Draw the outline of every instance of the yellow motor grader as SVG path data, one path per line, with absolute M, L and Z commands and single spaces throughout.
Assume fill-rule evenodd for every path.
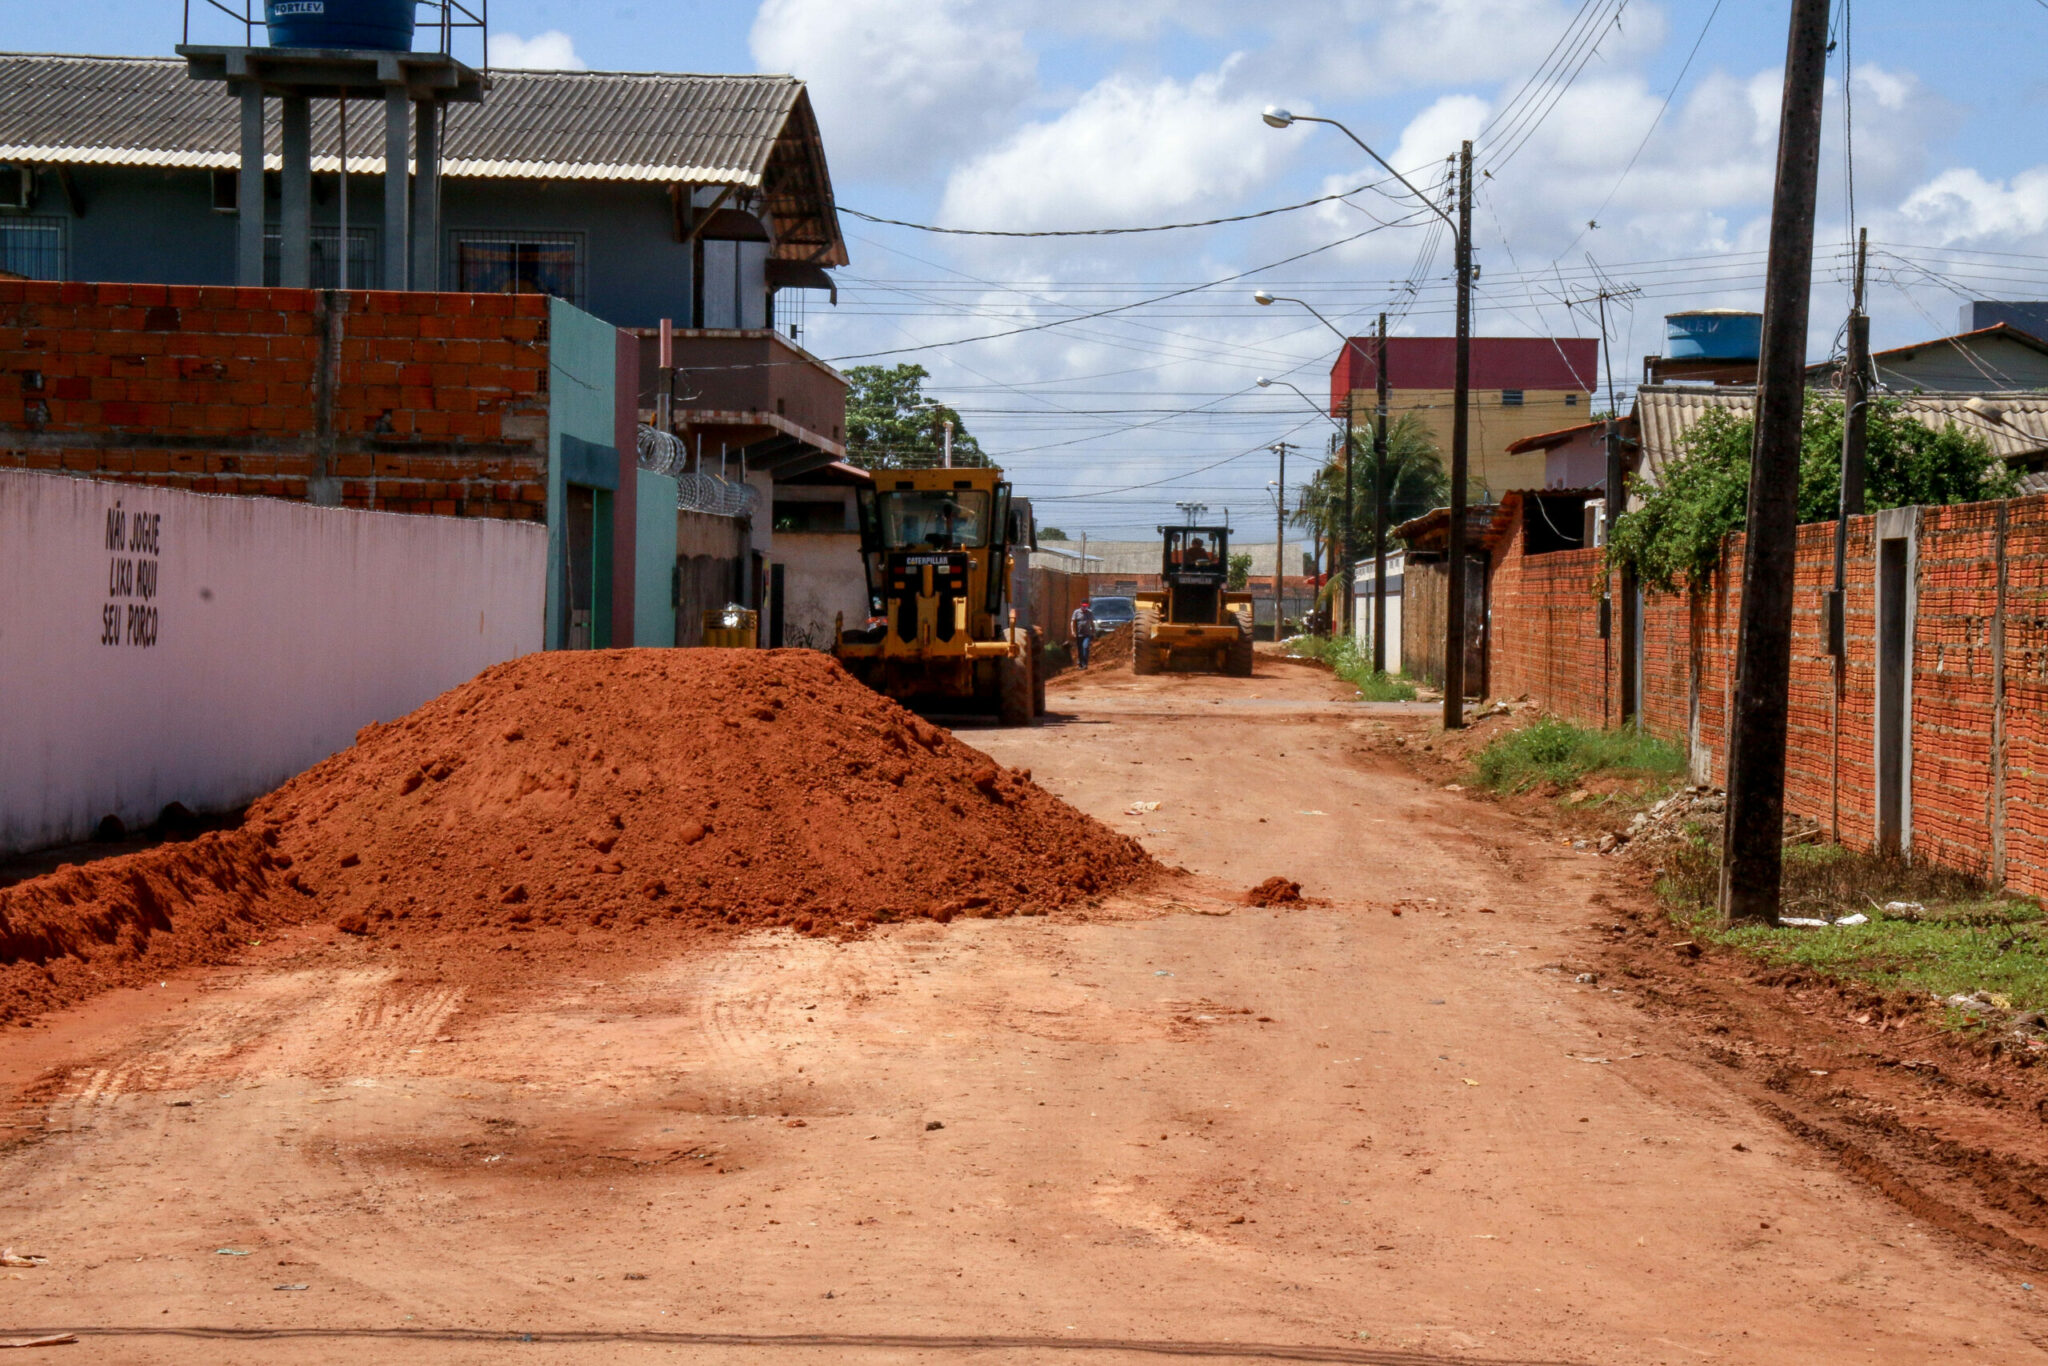
M 1012 509 L 1011 488 L 997 468 L 937 468 L 875 471 L 875 483 L 858 494 L 862 554 L 871 613 L 865 624 L 852 628 L 839 621 L 832 653 L 851 673 L 872 688 L 919 710 L 946 712 L 963 709 L 993 714 L 1005 725 L 1028 725 L 1045 711 L 1041 630 L 1017 628 L 1007 594 L 1013 550 L 1028 547 L 1031 533 L 1022 509 Z
M 1229 531 L 1228 527 L 1162 526 L 1161 589 L 1136 593 L 1138 611 L 1133 636 L 1133 668 L 1137 674 L 1153 674 L 1170 667 L 1248 677 L 1253 671 L 1252 594 L 1227 591 Z

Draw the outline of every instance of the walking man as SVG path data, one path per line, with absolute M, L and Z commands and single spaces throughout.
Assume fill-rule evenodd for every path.
M 1090 651 L 1095 633 L 1095 620 L 1090 602 L 1084 599 L 1071 615 L 1070 624 L 1071 635 L 1074 642 L 1079 669 L 1085 670 L 1089 667 Z

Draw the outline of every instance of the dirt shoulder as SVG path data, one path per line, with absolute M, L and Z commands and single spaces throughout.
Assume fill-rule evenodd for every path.
M 1603 982 L 1624 988 L 1640 1009 L 1691 1039 L 1695 1058 L 1726 1073 L 1726 1082 L 1788 1133 L 1822 1151 L 1919 1218 L 1980 1246 L 2005 1263 L 2035 1275 L 2048 1274 L 2048 1065 L 2037 1053 L 1946 1028 L 1943 1011 L 1922 992 L 1882 991 L 1798 969 L 1768 965 L 1738 950 L 1698 942 L 1674 923 L 1654 894 L 1655 861 L 1623 850 L 1599 857 L 1614 891 L 1601 898 L 1582 966 Z M 1468 786 L 1471 756 L 1522 717 L 1489 716 L 1456 737 L 1420 721 L 1386 720 L 1369 732 L 1369 747 L 1442 785 L 1457 785 L 1464 800 L 1509 811 L 1565 848 L 1627 829 L 1629 809 L 1559 803 L 1555 791 L 1497 795 Z

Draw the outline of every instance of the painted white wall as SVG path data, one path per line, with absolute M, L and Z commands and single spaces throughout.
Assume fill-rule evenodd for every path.
M 1387 618 L 1385 647 L 1387 672 L 1398 675 L 1402 669 L 1400 650 L 1402 623 L 1402 603 L 1401 594 L 1403 559 L 1397 554 L 1388 556 L 1388 592 L 1385 603 Z M 1372 565 L 1370 560 L 1357 568 L 1354 583 L 1354 635 L 1369 652 L 1373 628 L 1372 618 L 1374 578 Z
M 855 626 L 866 620 L 868 608 L 857 533 L 782 533 L 776 534 L 774 559 L 784 565 L 784 639 L 791 644 L 807 643 L 821 647 L 830 645 L 836 615 L 843 613 L 847 623 Z
M 211 496 L 0 469 L 0 854 L 84 838 L 109 813 L 133 827 L 149 824 L 173 800 L 196 811 L 231 810 L 350 743 L 360 726 L 401 715 L 495 662 L 541 648 L 547 532 L 535 524 L 319 508 L 271 499 Z M 118 514 L 120 547 L 110 546 Z

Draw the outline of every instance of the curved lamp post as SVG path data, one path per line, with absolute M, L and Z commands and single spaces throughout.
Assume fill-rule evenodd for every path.
M 1469 436 L 1470 338 L 1472 265 L 1470 214 L 1472 191 L 1472 143 L 1466 139 L 1460 148 L 1458 210 L 1455 220 L 1340 121 L 1319 116 L 1299 115 L 1278 106 L 1268 106 L 1261 114 L 1265 124 L 1280 130 L 1299 122 L 1324 123 L 1339 130 L 1452 229 L 1456 239 L 1456 350 L 1447 561 L 1448 592 L 1444 668 L 1444 724 L 1447 729 L 1462 728 L 1464 684 L 1466 492 Z M 1258 290 L 1254 299 L 1264 305 L 1274 301 L 1274 297 Z

